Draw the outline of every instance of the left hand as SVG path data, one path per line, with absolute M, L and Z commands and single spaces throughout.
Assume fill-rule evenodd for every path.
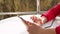
M 46 17 L 44 16 L 42 16 L 38 17 L 34 16 L 29 17 L 31 18 L 33 22 L 38 24 L 41 25 L 45 24 L 47 21 Z

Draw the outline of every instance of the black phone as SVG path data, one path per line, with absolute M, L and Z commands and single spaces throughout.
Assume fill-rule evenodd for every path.
M 22 17 L 18 17 L 24 22 L 25 26 L 27 24 L 25 19 L 22 18 Z
M 26 20 L 21 17 L 19 17 L 23 22 L 26 22 Z M 39 26 L 41 26 L 39 24 L 35 23 L 33 24 L 35 24 Z M 25 24 L 26 24 L 27 23 L 25 23 Z
M 25 21 L 22 17 L 19 17 L 24 23 Z

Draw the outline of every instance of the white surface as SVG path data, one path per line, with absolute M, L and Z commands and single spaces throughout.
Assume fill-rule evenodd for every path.
M 28 34 L 27 30 L 26 32 L 26 27 L 25 26 L 21 20 L 21 19 L 16 16 L 15 17 L 11 17 L 0 21 L 0 34 Z M 30 21 L 30 16 L 33 16 L 31 15 L 23 15 L 22 17 L 27 20 Z M 57 23 L 53 24 L 52 28 L 53 27 L 56 27 Z M 52 23 L 47 23 L 47 25 L 45 24 L 44 26 L 48 26 Z

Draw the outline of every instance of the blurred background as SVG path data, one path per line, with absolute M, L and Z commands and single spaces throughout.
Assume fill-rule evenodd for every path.
M 18 15 L 31 14 L 36 14 L 37 10 L 37 4 L 36 0 L 0 0 L 0 20 L 11 17 Z M 40 0 L 40 13 L 42 13 L 46 11 L 55 5 L 60 2 L 60 0 Z

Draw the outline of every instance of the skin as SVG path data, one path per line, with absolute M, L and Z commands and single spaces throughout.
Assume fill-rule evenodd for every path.
M 34 23 L 39 23 L 37 24 L 42 25 L 46 23 L 47 21 L 47 19 L 43 16 L 40 18 L 35 17 L 37 16 L 31 16 L 31 18 Z M 42 18 L 42 19 L 41 20 L 41 18 Z
M 24 21 L 23 23 L 26 25 L 27 30 L 29 33 L 30 34 L 56 34 L 55 29 L 56 28 L 50 28 L 48 29 L 40 27 L 40 25 L 35 25 L 38 23 L 35 24 L 25 20 Z

